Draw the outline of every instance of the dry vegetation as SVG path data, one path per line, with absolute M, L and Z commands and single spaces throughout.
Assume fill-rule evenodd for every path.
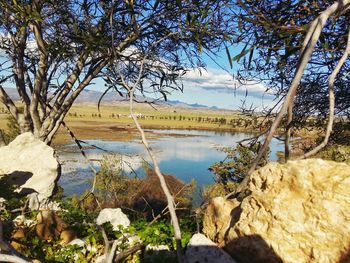
M 239 131 L 252 132 L 256 129 L 252 119 L 233 111 L 223 110 L 199 109 L 191 109 L 160 106 L 154 108 L 148 105 L 143 104 L 135 105 L 135 112 L 139 113 L 138 119 L 141 125 L 146 129 L 154 128 L 157 129 L 197 129 L 208 130 Z M 129 114 L 128 105 L 124 103 L 120 103 L 117 105 L 102 105 L 99 112 L 96 104 L 77 104 L 73 106 L 65 118 L 65 122 L 79 139 L 102 139 L 124 141 L 128 141 L 140 137 Z M 70 136 L 62 126 L 55 137 L 53 144 L 58 145 L 65 144 L 71 140 Z M 8 114 L 0 110 L 0 129 L 8 130 L 6 126 Z M 148 133 L 147 137 L 152 136 L 152 133 Z

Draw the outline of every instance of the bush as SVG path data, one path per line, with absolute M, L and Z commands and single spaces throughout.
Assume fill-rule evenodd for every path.
M 15 118 L 11 115 L 10 114 L 7 118 L 7 127 L 6 131 L 0 129 L 1 136 L 2 135 L 4 142 L 6 145 L 8 144 L 16 138 L 20 133 L 20 129 L 18 124 Z
M 222 161 L 216 163 L 209 167 L 209 170 L 214 173 L 216 182 L 219 183 L 226 184 L 230 181 L 239 183 L 243 180 L 247 173 L 260 148 L 260 142 L 256 142 L 258 143 L 251 144 L 247 146 L 240 144 L 237 145 L 236 148 L 232 147 L 223 148 L 222 151 L 226 153 L 227 157 Z M 258 165 L 258 168 L 266 165 L 268 161 L 269 151 L 268 151 L 261 160 Z
M 124 175 L 121 166 L 121 159 L 117 156 L 110 155 L 104 157 L 101 163 L 101 168 L 96 181 L 96 189 L 95 196 L 102 207 L 119 207 L 125 209 L 129 214 L 135 218 L 144 217 L 150 219 L 162 212 L 167 205 L 167 201 L 159 182 L 158 178 L 154 171 L 146 166 L 144 167 L 146 175 L 143 179 L 137 178 L 133 178 Z M 175 201 L 178 207 L 185 209 L 183 213 L 188 213 L 191 207 L 192 202 L 191 197 L 195 186 L 194 182 L 185 184 L 173 176 L 164 174 L 165 179 L 171 192 L 175 197 Z M 97 204 L 92 196 L 84 200 L 84 207 L 93 212 L 97 208 Z

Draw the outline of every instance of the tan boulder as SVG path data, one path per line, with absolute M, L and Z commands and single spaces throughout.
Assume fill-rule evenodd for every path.
M 14 230 L 11 235 L 11 246 L 16 250 L 20 252 L 24 251 L 26 247 L 24 244 L 25 244 L 25 238 L 28 231 L 24 228 L 18 228 Z
M 216 198 L 210 203 L 204 216 L 204 233 L 228 252 L 239 262 L 339 262 L 350 262 L 349 252 L 350 248 L 350 165 L 317 159 L 309 159 L 298 161 L 291 161 L 286 164 L 271 163 L 253 173 L 250 179 L 248 187 L 252 193 L 241 201 Z
M 37 224 L 35 228 L 37 235 L 40 239 L 47 240 L 53 240 L 54 238 L 59 236 L 62 243 L 65 244 L 71 241 L 76 238 L 75 233 L 70 229 L 68 224 L 60 217 L 54 211 L 48 210 L 43 210 L 38 213 L 37 218 Z

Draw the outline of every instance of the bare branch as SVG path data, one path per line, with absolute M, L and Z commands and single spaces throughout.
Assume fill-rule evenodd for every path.
M 115 240 L 113 243 L 111 250 L 107 258 L 106 263 L 113 263 L 113 259 L 114 259 L 117 248 L 118 242 L 118 240 Z
M 347 44 L 346 48 L 342 56 L 329 78 L 328 86 L 329 90 L 329 113 L 327 126 L 326 130 L 325 137 L 322 142 L 316 147 L 310 151 L 299 157 L 296 159 L 302 159 L 307 158 L 317 153 L 318 152 L 327 145 L 330 135 L 332 131 L 334 119 L 335 96 L 334 93 L 334 83 L 337 76 L 340 70 L 344 64 L 348 57 L 350 52 L 350 30 L 348 34 Z
M 0 254 L 0 262 L 4 262 L 19 263 L 30 263 L 30 262 L 23 259 L 17 256 L 13 255 Z
M 174 198 L 171 193 L 167 185 L 164 177 L 159 168 L 158 162 L 149 145 L 145 135 L 144 131 L 138 121 L 133 109 L 134 92 L 139 84 L 142 76 L 143 75 L 144 65 L 146 58 L 146 54 L 141 62 L 138 77 L 131 88 L 126 82 L 123 75 L 120 75 L 124 87 L 128 90 L 129 96 L 129 104 L 130 114 L 135 124 L 141 135 L 141 139 L 153 163 L 155 172 L 160 182 L 163 191 L 166 197 L 174 230 L 175 237 L 177 246 L 177 254 L 179 262 L 183 262 L 183 255 L 181 241 L 181 232 L 178 219 L 176 213 L 175 209 Z
M 13 116 L 17 119 L 18 119 L 18 110 L 11 98 L 10 98 L 1 85 L 0 86 L 0 100 L 7 108 L 12 115 Z

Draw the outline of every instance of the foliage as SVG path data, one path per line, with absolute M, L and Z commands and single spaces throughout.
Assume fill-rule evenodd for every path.
M 100 77 L 107 67 L 113 64 L 125 65 L 120 68 L 133 73 L 132 69 L 123 67 L 135 59 L 135 54 L 146 52 L 151 66 L 147 68 L 146 77 L 149 81 L 151 91 L 158 91 L 165 98 L 172 89 L 182 89 L 182 84 L 176 84 L 175 79 L 180 78 L 183 72 L 190 67 L 204 66 L 199 54 L 204 50 L 218 50 L 229 37 L 229 32 L 233 30 L 230 17 L 230 0 L 212 1 L 193 0 L 187 1 L 114 1 L 76 0 L 52 1 L 48 0 L 38 1 L 19 1 L 5 0 L 0 2 L 0 51 L 5 61 L 0 63 L 0 70 L 2 74 L 0 81 L 0 100 L 20 124 L 21 132 L 30 131 L 46 143 L 50 143 L 65 116 L 80 93 L 95 79 Z M 13 102 L 4 88 L 13 82 L 21 99 L 19 104 L 25 108 L 23 113 L 18 112 L 18 105 Z M 108 88 L 119 92 L 118 88 L 105 75 Z M 140 92 L 147 92 L 142 88 Z
M 171 250 L 175 250 L 176 244 L 174 237 L 173 227 L 169 221 L 162 219 L 163 220 L 156 221 L 151 224 L 144 220 L 138 220 L 132 223 L 132 224 L 128 230 L 131 233 L 137 233 L 140 238 L 147 244 L 154 245 L 167 245 Z M 186 246 L 189 241 L 191 237 L 197 230 L 197 226 L 195 221 L 192 217 L 188 216 L 180 218 L 180 225 L 182 232 L 182 245 Z
M 350 163 L 350 146 L 347 145 L 331 144 L 327 146 L 321 151 L 321 152 L 317 154 L 317 157 L 320 158 L 332 160 L 338 162 L 343 162 Z
M 18 124 L 15 118 L 11 115 L 10 115 L 6 118 L 7 122 L 7 127 L 6 131 L 4 131 L 0 129 L 0 132 L 4 140 L 4 144 L 8 144 L 17 137 L 20 133 L 20 129 Z
M 83 247 L 75 245 L 65 245 L 60 241 L 58 236 L 51 240 L 46 241 L 39 238 L 36 233 L 35 227 L 24 228 L 24 237 L 15 239 L 21 244 L 20 251 L 23 255 L 31 259 L 38 259 L 43 262 L 91 262 L 104 253 L 104 242 L 100 227 L 94 223 L 98 214 L 82 208 L 76 198 L 70 198 L 59 201 L 63 210 L 57 213 L 65 222 L 69 224 L 71 229 L 77 234 L 77 238 L 82 239 L 85 243 Z M 122 228 L 115 232 L 110 223 L 106 223 L 102 226 L 109 240 L 120 240 L 121 242 L 118 246 L 118 251 L 123 251 L 133 245 L 126 242 L 128 236 L 137 235 L 146 246 L 148 244 L 154 246 L 164 245 L 169 247 L 169 251 L 165 254 L 160 253 L 150 254 L 147 251 L 145 258 L 143 253 L 137 253 L 130 258 L 130 262 L 157 262 L 162 262 L 160 254 L 164 257 L 168 258 L 170 262 L 176 262 L 176 253 L 174 252 L 176 244 L 173 235 L 173 228 L 170 222 L 163 218 L 152 222 L 142 219 L 138 219 L 132 222 L 130 226 L 126 228 Z M 11 240 L 11 231 L 13 234 L 14 227 L 12 221 L 19 213 L 9 211 L 24 205 L 24 198 L 19 201 L 21 202 L 9 200 L 6 204 L 6 209 L 1 211 L 0 217 L 5 227 L 4 236 L 5 240 Z M 187 244 L 191 236 L 196 232 L 197 226 L 195 220 L 190 216 L 183 216 L 180 220 L 180 225 L 183 233 L 182 242 L 183 247 Z M 26 213 L 26 218 L 36 220 L 37 213 Z
M 230 193 L 231 193 L 236 189 L 237 185 L 237 183 L 233 182 L 228 182 L 224 184 L 222 183 L 215 183 L 211 185 L 205 186 L 202 193 L 203 203 L 205 203 L 210 200 L 216 197 L 225 196 Z
M 123 175 L 122 168 L 123 163 L 119 156 L 108 155 L 103 158 L 101 164 L 101 168 L 97 177 L 96 184 L 96 191 L 95 195 L 103 207 L 119 207 L 127 209 L 131 214 L 137 218 L 142 217 L 152 218 L 161 212 L 167 205 L 165 197 L 162 190 L 158 179 L 153 170 L 145 166 L 146 177 L 142 179 L 136 178 L 132 178 L 129 176 Z M 195 182 L 185 184 L 174 177 L 169 175 L 165 175 L 166 181 L 171 191 L 175 196 L 175 201 L 180 208 L 187 208 L 187 213 L 191 206 L 191 196 L 195 186 Z M 84 206 L 86 207 L 90 206 L 92 210 L 96 209 L 96 204 L 93 199 L 85 201 Z
M 237 76 L 243 79 L 260 81 L 266 87 L 266 91 L 282 99 L 287 92 L 294 76 L 305 35 L 310 27 L 313 20 L 323 11 L 335 2 L 326 0 L 316 1 L 290 1 L 276 0 L 272 1 L 260 0 L 244 1 L 236 1 L 237 6 L 236 11 L 237 34 L 234 41 L 238 43 L 245 42 L 244 47 L 238 56 L 232 59 L 240 63 L 241 69 Z M 307 124 L 308 118 L 312 115 L 320 117 L 318 126 L 324 126 L 324 121 L 329 112 L 328 79 L 344 51 L 346 46 L 350 12 L 338 10 L 326 23 L 321 35 L 312 54 L 302 78 L 295 99 L 295 106 L 293 110 L 293 127 L 300 130 Z M 350 64 L 348 59 L 343 66 L 335 82 L 334 91 L 336 99 L 335 114 L 341 116 L 348 116 L 350 112 L 350 99 L 348 86 L 349 80 L 348 72 Z
M 235 182 L 241 182 L 244 178 L 249 170 L 252 162 L 255 158 L 261 146 L 259 141 L 255 143 L 247 146 L 239 144 L 235 147 L 231 147 L 223 148 L 222 151 L 228 155 L 224 160 L 214 164 L 210 166 L 209 170 L 214 173 L 216 182 L 226 184 L 230 181 Z M 264 166 L 268 161 L 268 152 L 262 159 L 259 163 L 258 167 Z

